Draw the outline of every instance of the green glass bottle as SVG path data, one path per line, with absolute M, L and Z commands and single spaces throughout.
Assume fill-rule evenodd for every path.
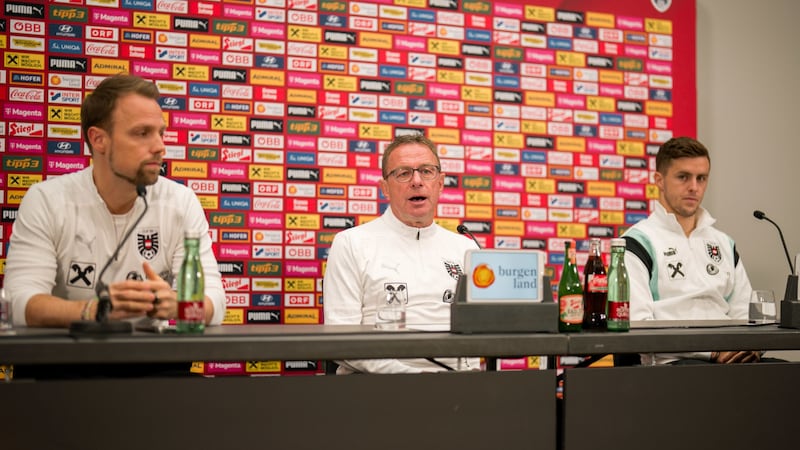
M 563 267 L 558 289 L 559 307 L 559 332 L 581 332 L 582 324 L 584 313 L 584 304 L 582 284 L 576 264 L 575 248 L 572 241 L 565 241 L 565 255 Z
M 607 318 L 607 330 L 624 332 L 630 330 L 629 283 L 628 274 L 624 261 L 624 257 L 626 248 L 624 239 L 620 238 L 611 239 L 611 262 L 608 275 Z
M 178 333 L 204 333 L 205 324 L 204 299 L 205 301 L 204 273 L 200 258 L 199 245 L 201 232 L 191 230 L 185 232 L 184 245 L 185 254 L 177 282 L 178 315 L 176 329 Z

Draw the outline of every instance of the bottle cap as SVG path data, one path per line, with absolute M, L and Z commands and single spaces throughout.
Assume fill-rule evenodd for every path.
M 202 232 L 198 230 L 186 230 L 184 233 L 184 238 L 189 239 L 198 239 L 202 236 Z
M 626 243 L 625 239 L 621 238 L 615 238 L 611 239 L 611 246 L 614 247 L 625 247 Z

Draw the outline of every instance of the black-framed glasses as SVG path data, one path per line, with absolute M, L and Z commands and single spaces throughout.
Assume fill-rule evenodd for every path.
M 413 177 L 414 172 L 419 172 L 421 178 L 426 181 L 430 181 L 436 178 L 440 172 L 440 167 L 435 165 L 425 164 L 416 168 L 406 167 L 399 167 L 393 170 L 386 175 L 386 178 L 393 177 L 397 181 L 403 183 L 409 182 Z

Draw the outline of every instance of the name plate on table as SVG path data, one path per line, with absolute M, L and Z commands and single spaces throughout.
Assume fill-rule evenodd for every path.
M 544 277 L 545 252 L 533 250 L 512 250 L 487 249 L 483 250 L 469 250 L 465 256 L 465 274 L 459 278 L 454 301 L 451 307 L 451 332 L 460 333 L 522 332 L 558 332 L 558 306 L 553 300 L 549 277 Z

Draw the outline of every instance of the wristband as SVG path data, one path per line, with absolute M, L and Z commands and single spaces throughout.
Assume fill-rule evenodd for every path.
M 92 319 L 91 316 L 91 309 L 93 304 L 97 302 L 97 301 L 96 297 L 92 299 L 88 300 L 84 306 L 81 312 L 81 320 L 85 320 L 87 321 Z

